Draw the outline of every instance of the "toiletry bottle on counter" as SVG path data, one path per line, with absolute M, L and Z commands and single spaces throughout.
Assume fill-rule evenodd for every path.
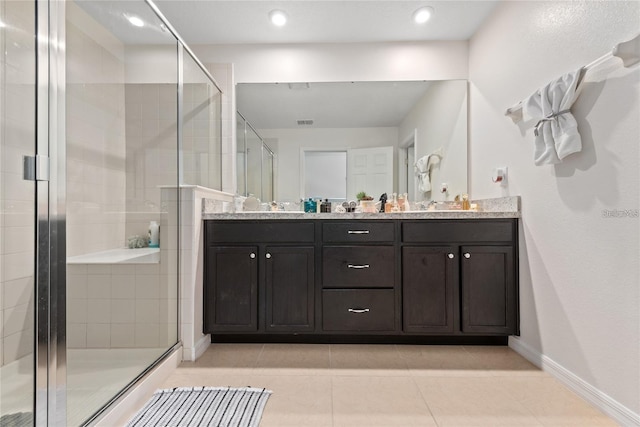
M 331 203 L 327 200 L 329 199 L 325 199 L 325 200 L 321 205 L 320 213 L 331 213 Z
M 151 221 L 149 227 L 149 247 L 152 248 L 159 248 L 159 224 L 155 221 Z
M 317 209 L 316 207 L 316 203 L 310 198 L 308 200 L 304 202 L 304 212 L 309 213 L 315 213 Z
M 462 209 L 465 210 L 470 210 L 470 204 L 469 199 L 467 194 L 463 194 L 462 199 Z

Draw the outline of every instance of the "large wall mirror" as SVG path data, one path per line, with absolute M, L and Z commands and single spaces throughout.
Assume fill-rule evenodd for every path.
M 364 191 L 377 200 L 382 193 L 409 193 L 410 200 L 449 200 L 467 191 L 467 82 L 463 80 L 433 81 L 297 83 L 241 83 L 236 86 L 237 107 L 275 152 L 274 198 L 280 201 L 293 201 L 309 197 L 354 200 L 358 192 Z M 449 190 L 445 194 L 440 191 L 444 182 Z M 423 174 L 418 176 L 415 169 L 416 162 Z

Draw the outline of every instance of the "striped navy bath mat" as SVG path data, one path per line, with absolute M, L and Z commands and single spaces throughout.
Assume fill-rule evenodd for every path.
M 231 427 L 251 427 L 259 425 L 263 410 L 272 391 L 258 388 L 247 387 L 243 388 L 219 387 L 185 387 L 171 389 L 157 390 L 147 404 L 128 422 L 127 427 L 187 427 L 208 426 Z

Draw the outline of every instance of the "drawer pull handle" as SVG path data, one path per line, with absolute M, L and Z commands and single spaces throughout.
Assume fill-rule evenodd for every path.
M 366 313 L 370 311 L 371 310 L 367 308 L 363 309 L 356 309 L 350 308 L 349 307 L 348 312 L 353 313 L 361 314 L 362 313 Z
M 370 267 L 370 265 L 368 264 L 360 265 L 348 264 L 347 267 L 353 269 L 365 269 Z
M 348 230 L 348 234 L 368 234 L 370 233 L 369 230 Z

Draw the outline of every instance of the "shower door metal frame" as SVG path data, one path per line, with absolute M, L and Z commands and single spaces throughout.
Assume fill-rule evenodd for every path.
M 46 159 L 48 164 L 48 176 L 36 179 L 36 238 L 35 281 L 36 285 L 35 386 L 35 412 L 34 421 L 36 426 L 64 425 L 66 420 L 66 295 L 64 283 L 66 283 L 66 212 L 66 157 L 64 140 L 65 130 L 65 2 L 57 0 L 35 0 L 36 10 L 36 155 Z
M 35 94 L 35 156 L 44 166 L 44 176 L 35 176 L 35 228 L 34 281 L 35 285 L 34 386 L 34 425 L 40 427 L 66 424 L 66 296 L 65 292 L 66 274 L 66 236 L 65 227 L 66 181 L 65 176 L 66 164 L 64 139 L 65 131 L 65 60 L 64 56 L 65 34 L 65 2 L 56 0 L 33 0 L 35 8 L 35 65 L 36 69 Z
M 35 364 L 34 395 L 34 425 L 40 427 L 67 425 L 66 286 L 66 143 L 65 136 L 66 96 L 65 55 L 66 33 L 66 4 L 64 0 L 32 0 L 35 6 L 35 62 L 36 66 L 35 99 L 36 114 L 34 118 L 36 131 L 35 155 L 46 159 L 49 171 L 48 176 L 40 177 L 35 181 L 35 252 L 34 256 L 35 312 L 34 360 Z M 152 1 L 144 0 L 177 40 L 178 69 L 178 137 L 176 143 L 178 154 L 178 210 L 177 215 L 180 222 L 180 186 L 182 182 L 182 102 L 184 51 L 189 55 L 222 95 L 222 90 L 216 81 Z M 86 422 L 91 423 L 102 417 L 105 410 L 123 399 L 127 392 L 144 378 L 181 345 L 181 305 L 178 291 L 177 342 L 142 372 Z M 180 254 L 177 267 L 180 278 Z

